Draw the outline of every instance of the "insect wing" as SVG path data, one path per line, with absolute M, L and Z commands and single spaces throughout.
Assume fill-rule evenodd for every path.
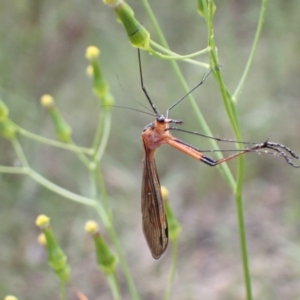
M 156 167 L 154 158 L 150 159 L 145 150 L 144 165 L 142 187 L 142 196 L 141 194 L 142 202 L 143 230 L 145 237 L 153 257 L 156 259 L 158 259 L 166 249 L 168 242 L 168 230 L 167 221 L 163 204 L 161 189 Z

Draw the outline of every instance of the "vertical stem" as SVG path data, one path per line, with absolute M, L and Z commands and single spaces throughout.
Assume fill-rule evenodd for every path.
M 104 210 L 110 221 L 109 223 L 104 224 L 110 238 L 117 252 L 120 263 L 131 297 L 134 300 L 138 300 L 139 298 L 136 288 L 129 269 L 123 254 L 117 235 L 113 226 L 112 220 L 112 216 L 109 208 L 108 199 L 105 186 L 102 175 L 100 167 L 97 167 L 93 172 L 92 176 L 94 183 L 97 188 L 97 198 L 101 197 Z M 99 202 L 95 206 L 96 210 L 101 218 L 102 220 L 101 214 L 101 210 L 102 206 Z
M 61 300 L 65 300 L 66 299 L 65 296 L 66 296 L 65 293 L 65 282 L 62 280 L 60 280 L 60 298 Z
M 235 199 L 237 214 L 239 230 L 239 236 L 241 253 L 243 266 L 246 297 L 247 300 L 251 300 L 252 298 L 251 278 L 250 274 L 248 258 L 247 247 L 246 235 L 245 228 L 244 215 L 242 195 L 242 186 L 244 170 L 244 160 L 239 158 L 237 177 L 237 187 L 235 193 Z
M 120 290 L 118 284 L 117 278 L 115 273 L 111 273 L 113 274 L 109 274 L 106 276 L 108 284 L 110 287 L 111 293 L 112 291 L 112 296 L 114 300 L 120 300 Z
M 238 159 L 237 172 L 237 183 L 235 189 L 234 189 L 237 217 L 239 232 L 240 249 L 241 253 L 243 268 L 245 286 L 246 298 L 248 300 L 252 300 L 251 279 L 249 269 L 245 227 L 243 210 L 242 189 L 244 169 L 244 159 L 241 155 Z M 215 72 L 215 75 L 219 84 L 220 89 L 222 96 L 224 105 L 232 127 L 236 140 L 241 140 L 241 136 L 239 128 L 237 115 L 235 105 L 232 99 L 231 95 L 228 91 L 224 83 L 220 72 Z M 211 49 L 210 58 L 214 66 L 218 66 L 219 64 L 217 53 L 214 41 L 213 18 L 213 8 L 214 4 L 213 0 L 208 0 L 208 6 L 207 17 L 206 17 L 208 32 L 208 43 Z M 238 149 L 242 145 L 237 145 Z
M 178 248 L 177 243 L 177 238 L 173 241 L 172 242 L 172 249 L 171 247 L 172 253 L 172 264 L 169 276 L 168 284 L 164 295 L 164 300 L 166 300 L 170 299 L 170 297 L 172 285 L 174 278 L 176 269 L 177 257 Z

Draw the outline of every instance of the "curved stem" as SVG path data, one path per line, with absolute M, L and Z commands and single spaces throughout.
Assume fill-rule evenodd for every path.
M 17 138 L 14 138 L 11 142 L 16 153 L 18 158 L 20 161 L 23 167 L 28 168 L 29 165 L 21 146 Z
M 203 54 L 209 53 L 210 49 L 206 48 L 197 52 L 187 55 L 180 55 L 166 48 L 165 48 L 152 40 L 150 40 L 150 44 L 154 47 L 167 54 L 167 55 L 157 52 L 152 49 L 149 50 L 149 53 L 153 54 L 153 55 L 163 59 L 172 60 L 180 60 L 188 62 L 192 64 L 207 68 L 207 70 L 210 66 L 206 63 L 199 62 L 195 60 L 189 59 Z
M 72 152 L 83 153 L 89 155 L 93 155 L 93 150 L 89 148 L 81 147 L 71 144 L 64 143 L 54 140 L 46 138 L 30 132 L 17 125 L 16 123 L 12 123 L 16 126 L 17 129 L 19 134 L 36 141 L 41 143 L 59 148 L 72 151 Z
M 97 148 L 98 149 L 95 149 L 96 154 L 95 155 L 95 161 L 98 162 L 100 161 L 103 155 L 107 144 L 110 131 L 111 127 L 111 116 L 110 112 L 107 112 L 104 116 L 103 127 L 103 131 L 101 136 L 101 140 Z
M 101 110 L 99 114 L 98 123 L 94 137 L 92 145 L 92 148 L 94 152 L 95 155 L 96 151 L 96 150 L 98 146 L 100 141 L 103 128 L 103 118 L 105 114 L 105 110 Z M 106 109 L 105 107 L 104 109 Z
M 55 193 L 60 195 L 66 198 L 79 203 L 90 206 L 95 206 L 95 200 L 76 194 L 57 185 L 47 179 L 36 172 L 33 169 L 29 168 L 27 174 L 33 179 L 41 185 Z
M 243 73 L 236 89 L 232 97 L 232 98 L 235 103 L 237 100 L 238 95 L 240 94 L 247 76 L 249 72 L 254 56 L 257 46 L 260 36 L 263 24 L 266 8 L 267 0 L 262 0 L 262 5 L 261 7 L 259 19 L 255 35 L 252 47 Z

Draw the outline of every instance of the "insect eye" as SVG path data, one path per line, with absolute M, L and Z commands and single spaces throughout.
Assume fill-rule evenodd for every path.
M 165 117 L 162 115 L 161 115 L 157 117 L 157 121 L 162 123 L 165 122 Z

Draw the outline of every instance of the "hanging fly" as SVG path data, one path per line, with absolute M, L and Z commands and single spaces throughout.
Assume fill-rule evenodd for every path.
M 141 192 L 143 227 L 143 231 L 148 245 L 153 257 L 157 259 L 162 255 L 166 248 L 168 243 L 168 226 L 162 197 L 161 188 L 154 157 L 156 149 L 163 144 L 167 144 L 176 149 L 210 166 L 216 166 L 222 163 L 249 152 L 262 152 L 281 156 L 285 159 L 287 163 L 296 168 L 300 167 L 294 164 L 292 159 L 300 159 L 291 149 L 281 144 L 268 141 L 261 143 L 237 142 L 232 140 L 227 140 L 216 138 L 208 137 L 219 141 L 233 142 L 247 144 L 252 146 L 235 153 L 229 156 L 216 160 L 205 155 L 198 149 L 178 139 L 169 132 L 175 130 L 195 134 L 200 136 L 209 137 L 202 134 L 191 132 L 175 127 L 171 127 L 170 124 L 176 124 L 181 125 L 182 121 L 168 118 L 170 109 L 171 110 L 204 82 L 212 70 L 193 88 L 184 96 L 181 98 L 166 111 L 166 116 L 159 113 L 149 96 L 144 85 L 143 80 L 140 53 L 138 48 L 139 69 L 140 73 L 141 87 L 155 115 L 155 120 L 144 128 L 142 135 L 142 139 L 144 148 L 142 188 Z

